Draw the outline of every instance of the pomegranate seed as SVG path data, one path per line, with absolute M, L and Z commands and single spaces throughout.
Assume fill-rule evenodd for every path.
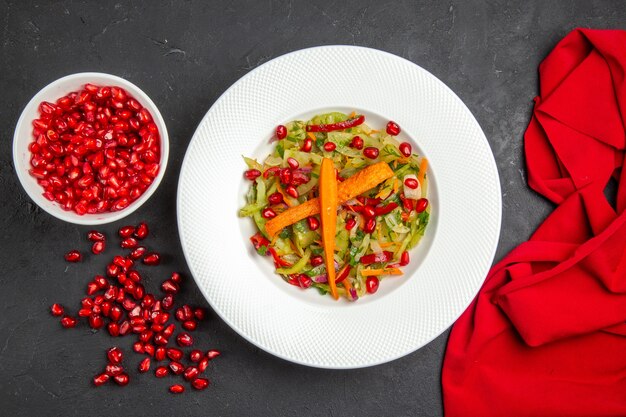
M 100 386 L 107 382 L 110 378 L 110 376 L 105 373 L 101 373 L 103 374 L 96 375 L 93 379 L 93 382 L 95 386 Z
M 97 241 L 93 243 L 92 248 L 91 250 L 93 254 L 100 254 L 105 248 L 105 242 L 103 241 Z
M 351 218 L 347 220 L 345 225 L 345 229 L 349 231 L 353 229 L 354 228 L 356 224 L 356 220 L 353 218 Z
M 119 336 L 120 332 L 119 329 L 119 325 L 116 323 L 112 322 L 108 324 L 107 327 L 109 333 L 112 337 L 116 337 Z
M 279 178 L 281 183 L 285 185 L 289 185 L 292 181 L 293 177 L 293 172 L 288 168 L 284 168 L 279 170 Z
M 173 306 L 174 301 L 173 294 L 172 296 L 171 294 L 164 297 L 163 298 L 161 302 L 163 309 L 168 310 L 172 308 Z M 177 292 L 178 290 L 179 289 L 175 289 L 175 292 L 172 292 L 172 294 Z
M 376 227 L 376 221 L 374 218 L 370 218 L 365 221 L 364 228 L 363 227 L 364 232 L 369 234 L 373 233 Z
M 183 332 L 179 333 L 176 339 L 177 344 L 182 347 L 185 347 L 190 346 L 193 344 L 193 340 L 192 336 L 187 333 Z
M 245 178 L 251 181 L 253 181 L 257 179 L 261 174 L 261 173 L 259 170 L 255 169 L 250 169 L 244 172 L 244 174 Z
M 178 285 L 178 284 L 175 283 L 168 279 L 162 283 L 161 288 L 164 292 L 171 294 L 176 294 L 179 290 L 180 289 Z
M 284 139 L 287 135 L 287 128 L 283 125 L 278 125 L 276 128 L 276 137 L 280 140 Z
M 261 215 L 263 218 L 267 219 L 271 219 L 275 217 L 276 217 L 276 215 L 275 211 L 270 208 L 266 208 L 262 210 Z
M 138 239 L 142 240 L 146 238 L 148 236 L 149 232 L 148 226 L 145 222 L 141 222 L 137 227 L 134 233 L 134 236 Z
M 166 350 L 166 354 L 168 358 L 175 362 L 180 361 L 183 357 L 183 351 L 177 348 L 167 348 Z
M 411 156 L 412 152 L 412 147 L 410 143 L 406 142 L 402 142 L 399 146 L 399 149 L 403 156 L 407 157 Z
M 196 308 L 194 311 L 194 315 L 197 320 L 201 321 L 205 319 L 206 314 L 205 309 L 201 308 Z
M 192 385 L 194 389 L 198 390 L 202 390 L 208 387 L 209 383 L 209 380 L 205 378 L 197 378 L 192 381 Z
M 97 242 L 104 241 L 105 239 L 105 237 L 103 233 L 93 230 L 87 233 L 87 239 L 93 242 Z
M 135 228 L 134 227 L 129 225 L 130 226 L 125 226 L 121 227 L 118 231 L 119 236 L 124 239 L 130 237 L 135 232 Z
M 202 358 L 198 365 L 198 368 L 201 373 L 205 371 L 209 364 L 210 360 L 209 358 L 205 356 L 206 357 Z
M 379 280 L 376 276 L 371 276 L 366 279 L 366 289 L 368 293 L 373 294 L 378 290 L 379 284 Z
M 52 305 L 50 309 L 53 316 L 62 316 L 64 313 L 64 309 L 62 305 L 56 303 Z
M 143 373 L 148 371 L 150 368 L 150 363 L 151 365 L 150 358 L 144 358 L 140 363 L 138 368 L 139 372 Z
M 184 372 L 184 366 L 180 363 L 176 361 L 172 361 L 169 365 L 170 370 L 175 374 L 178 375 Z
M 122 350 L 118 347 L 111 347 L 107 352 L 107 357 L 109 361 L 113 364 L 119 364 L 122 362 L 123 358 L 123 354 Z
M 133 345 L 133 350 L 137 353 L 144 353 L 144 351 L 143 344 L 140 342 L 135 342 Z
M 85 309 L 80 309 L 78 312 L 78 316 L 81 317 L 89 317 L 92 313 L 92 309 L 87 309 L 83 308 Z M 101 308 L 99 306 L 95 306 L 94 308 L 96 311 Z
M 419 183 L 417 179 L 411 178 L 406 178 L 404 181 L 404 185 L 409 188 L 412 189 L 417 189 L 419 185 Z
M 196 363 L 200 361 L 201 360 L 203 356 L 203 352 L 199 350 L 194 350 L 190 352 L 190 359 L 191 361 Z
M 161 361 L 165 359 L 166 355 L 166 348 L 161 346 L 161 347 L 156 348 L 155 353 L 155 358 L 157 361 Z
M 282 193 L 276 192 L 269 195 L 268 199 L 269 203 L 273 205 L 282 203 L 284 201 Z
M 67 316 L 63 316 L 60 322 L 61 322 L 61 325 L 65 328 L 72 328 L 76 326 L 77 322 L 78 321 L 74 318 L 66 315 Z
M 132 237 L 129 237 L 123 240 L 122 240 L 120 244 L 121 248 L 128 248 L 132 249 L 137 247 L 138 243 L 137 239 L 136 239 Z
M 155 371 L 155 375 L 157 378 L 161 378 L 165 377 L 169 373 L 169 369 L 167 367 L 163 366 L 158 366 Z
M 401 130 L 397 123 L 393 122 L 394 121 L 390 121 L 387 123 L 386 130 L 387 134 L 394 136 L 397 136 L 400 132 Z
M 409 253 L 408 251 L 404 251 L 401 255 L 399 265 L 401 266 L 405 266 L 409 264 L 410 260 Z
M 364 143 L 363 139 L 359 136 L 354 136 L 350 144 L 350 147 L 354 148 L 358 150 L 359 150 L 363 149 Z
M 140 282 L 141 281 L 141 277 L 139 273 L 136 271 L 134 270 L 132 270 L 128 272 L 128 278 L 132 281 L 136 283 Z
M 79 251 L 75 250 L 69 251 L 71 252 L 66 253 L 64 257 L 67 262 L 74 262 L 72 263 L 79 262 L 82 258 L 82 256 Z
M 313 267 L 316 267 L 323 264 L 324 262 L 324 260 L 322 256 L 321 255 L 318 255 L 311 257 L 310 262 Z
M 221 355 L 221 353 L 217 350 L 211 350 L 207 351 L 207 358 L 212 360 L 213 359 Z
M 161 334 L 158 334 L 154 336 L 154 342 L 155 344 L 163 346 L 167 344 L 168 342 L 168 338 L 167 338 Z
M 122 373 L 114 376 L 114 379 L 115 383 L 119 385 L 120 386 L 126 386 L 129 382 L 129 377 L 126 373 Z
M 176 283 L 179 284 L 182 282 L 182 277 L 179 273 L 175 272 L 173 272 L 170 277 L 170 279 L 171 281 Z
M 124 368 L 120 365 L 116 364 L 108 364 L 105 368 L 105 373 L 109 375 L 109 376 L 113 376 L 118 375 L 123 372 Z
M 98 329 L 104 326 L 104 322 L 102 317 L 99 315 L 93 314 L 89 316 L 89 325 L 91 328 Z
M 285 193 L 289 195 L 289 196 L 293 198 L 297 198 L 299 197 L 299 193 L 295 187 L 296 186 L 290 185 L 285 188 Z
M 375 210 L 372 206 L 368 205 L 367 205 L 363 207 L 362 214 L 367 218 L 374 218 L 375 216 Z
M 424 198 L 421 198 L 416 201 L 415 208 L 416 212 L 419 213 L 423 212 L 427 208 L 429 203 L 428 199 Z
M 379 149 L 375 147 L 366 147 L 363 151 L 363 155 L 368 158 L 371 159 L 376 159 L 379 155 Z
M 184 386 L 183 386 L 179 384 L 174 384 L 176 385 L 172 385 L 168 388 L 171 393 L 178 394 L 183 393 L 185 389 Z
M 312 284 L 312 279 L 305 274 L 298 274 L 297 278 L 298 282 L 298 285 L 302 288 L 309 288 Z
M 291 169 L 297 169 L 299 166 L 299 162 L 295 159 L 291 157 L 290 157 L 288 158 L 287 159 L 287 163 Z
M 301 146 L 301 151 L 306 152 L 310 152 L 312 149 L 313 142 L 312 139 L 308 138 L 306 138 L 303 143 L 302 148 Z
M 186 320 L 188 321 L 183 322 L 182 327 L 186 330 L 190 331 L 194 331 L 197 327 L 197 323 L 195 321 L 191 320 Z
M 188 366 L 185 370 L 183 374 L 183 377 L 188 381 L 194 380 L 199 374 L 200 373 L 197 367 L 193 366 Z
M 129 254 L 130 258 L 136 260 L 141 258 L 146 254 L 147 250 L 148 249 L 143 246 L 138 246 Z
M 336 148 L 336 144 L 333 142 L 327 142 L 323 145 L 323 149 L 327 152 L 331 152 L 335 150 Z
M 153 336 L 153 332 L 150 330 L 146 330 L 140 334 L 139 340 L 145 343 L 149 342 L 152 338 Z
M 158 265 L 160 262 L 160 255 L 156 253 L 151 253 L 146 255 L 143 259 L 143 263 L 147 265 Z

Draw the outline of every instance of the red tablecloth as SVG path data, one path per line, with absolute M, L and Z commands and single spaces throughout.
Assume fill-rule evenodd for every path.
M 625 157 L 626 83 L 626 31 L 577 29 L 566 36 L 540 65 L 540 95 L 536 98 L 534 112 L 524 138 L 529 186 L 558 205 L 528 241 L 520 245 L 491 270 L 478 296 L 453 327 L 446 352 L 442 376 L 445 416 L 496 416 L 626 416 L 626 170 L 621 169 Z M 618 189 L 615 207 L 605 198 L 604 189 L 613 177 Z

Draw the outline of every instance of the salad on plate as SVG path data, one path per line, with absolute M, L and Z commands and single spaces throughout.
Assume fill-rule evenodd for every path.
M 400 127 L 391 120 L 383 131 L 368 126 L 363 115 L 331 112 L 318 115 L 307 121 L 296 120 L 277 126 L 274 151 L 262 161 L 244 157 L 247 168 L 243 176 L 252 183 L 246 195 L 246 203 L 239 213 L 240 217 L 252 217 L 258 232 L 249 238 L 259 254 L 273 258 L 277 273 L 288 283 L 304 289 L 315 288 L 323 295 L 355 301 L 367 294 L 375 294 L 383 278 L 398 279 L 410 259 L 409 251 L 419 243 L 426 230 L 431 210 L 428 198 L 428 159 L 413 153 L 411 144 L 397 139 L 401 132 Z

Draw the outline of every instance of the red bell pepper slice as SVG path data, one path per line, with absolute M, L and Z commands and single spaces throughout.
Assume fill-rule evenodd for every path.
M 272 257 L 273 257 L 276 267 L 288 267 L 292 266 L 292 264 L 280 258 L 280 257 L 277 253 L 274 248 L 269 248 L 268 250 Z
M 346 264 L 339 272 L 337 277 L 335 281 L 335 283 L 340 283 L 345 280 L 347 276 L 348 276 L 351 269 L 351 266 L 348 264 Z
M 360 116 L 350 119 L 344 121 L 330 124 L 310 125 L 306 127 L 306 132 L 327 132 L 346 129 L 354 127 L 363 124 L 365 119 L 364 115 L 358 115 Z
M 251 238 L 250 236 L 250 241 L 251 241 L 254 247 L 257 252 L 261 250 L 265 246 L 266 250 L 270 243 L 269 240 L 264 237 L 259 233 L 254 234 Z
M 389 213 L 398 207 L 398 204 L 394 202 L 391 202 L 385 206 L 381 207 L 375 207 L 375 214 L 376 216 L 385 215 Z

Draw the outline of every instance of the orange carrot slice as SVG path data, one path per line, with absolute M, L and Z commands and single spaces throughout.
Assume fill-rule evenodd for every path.
M 336 175 L 333 160 L 324 157 L 321 165 L 319 181 L 319 200 L 323 247 L 327 272 L 327 278 L 331 293 L 334 299 L 338 299 L 338 293 L 335 281 L 336 273 L 334 265 L 334 257 L 336 226 L 338 198 Z
M 423 182 L 426 172 L 428 168 L 428 161 L 426 158 L 422 158 L 422 160 L 420 164 L 417 179 L 420 185 Z
M 400 269 L 396 268 L 385 268 L 383 269 L 365 269 L 361 271 L 361 275 L 365 277 L 369 276 L 392 275 L 403 275 L 403 273 Z

